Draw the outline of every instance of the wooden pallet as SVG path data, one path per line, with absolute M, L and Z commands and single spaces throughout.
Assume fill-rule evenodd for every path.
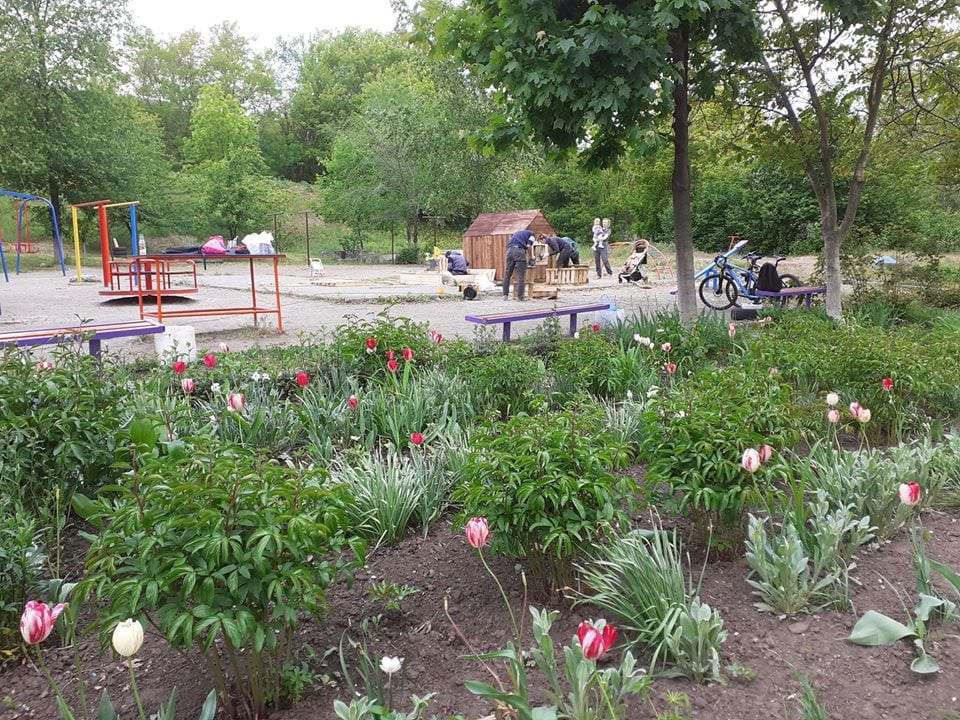
M 528 286 L 528 293 L 530 298 L 537 299 L 558 299 L 560 287 L 556 286 L 544 285 L 537 284 Z
M 589 278 L 589 266 L 585 265 L 563 268 L 548 268 L 546 271 L 546 285 L 583 285 L 588 284 Z

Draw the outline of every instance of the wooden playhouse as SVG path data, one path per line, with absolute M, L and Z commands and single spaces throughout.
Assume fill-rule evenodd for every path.
M 536 234 L 556 235 L 555 231 L 547 220 L 542 211 L 536 209 L 508 212 L 480 214 L 463 235 L 463 252 L 470 264 L 470 268 L 495 268 L 495 281 L 503 280 L 507 242 L 512 234 L 520 230 L 529 230 Z

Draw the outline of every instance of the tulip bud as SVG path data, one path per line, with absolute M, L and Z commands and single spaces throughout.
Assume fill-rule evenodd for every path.
M 230 352 L 230 348 L 228 344 L 224 342 L 221 342 L 218 347 L 218 350 L 221 354 L 225 354 Z
M 865 424 L 870 421 L 872 414 L 870 409 L 863 407 L 861 407 L 858 412 L 856 418 L 861 424 Z
M 174 362 L 172 368 L 174 373 L 181 374 L 185 371 L 187 366 L 185 362 L 179 360 Z
M 32 645 L 42 642 L 50 635 L 58 617 L 66 606 L 65 604 L 58 604 L 51 609 L 45 603 L 29 600 L 26 604 L 21 616 L 19 626 L 22 637 L 27 644 Z
M 410 439 L 412 443 L 416 446 L 420 446 L 425 440 L 425 436 L 421 433 L 417 432 L 410 433 Z
M 882 380 L 882 388 L 886 391 L 892 391 L 894 387 L 894 382 L 891 377 L 887 377 Z
M 776 376 L 780 373 L 777 367 L 771 367 L 768 372 L 771 377 Z
M 366 352 L 371 353 L 375 351 L 377 346 L 377 341 L 375 337 L 368 337 L 365 342 L 366 346 Z
M 593 331 L 595 332 L 599 332 L 601 328 L 602 327 L 598 324 L 594 324 L 592 327 Z
M 392 359 L 387 362 L 387 369 L 392 373 L 396 373 L 399 367 L 399 363 L 396 360 Z
M 205 366 L 209 369 L 214 368 L 217 364 L 217 359 L 214 354 L 210 353 L 205 355 L 203 359 Z
M 857 418 L 862 408 L 861 404 L 855 401 L 850 403 L 849 407 L 849 411 L 852 417 Z
M 918 504 L 920 499 L 920 487 L 918 483 L 914 482 L 904 483 L 899 484 L 898 491 L 900 502 L 905 505 L 914 506 Z
M 482 548 L 486 543 L 489 536 L 489 527 L 486 518 L 476 517 L 472 517 L 467 523 L 465 527 L 465 536 L 471 546 L 477 549 Z
M 728 325 L 728 335 L 731 339 L 735 338 L 737 330 L 736 324 L 731 321 Z
M 759 455 L 761 463 L 765 463 L 769 461 L 773 454 L 773 448 L 770 446 L 765 444 L 761 446 L 759 451 Z
M 303 387 L 308 385 L 310 380 L 309 375 L 305 372 L 298 372 L 295 379 L 298 386 Z
M 757 450 L 749 447 L 744 453 L 742 457 L 741 465 L 747 472 L 752 473 L 756 471 L 760 467 L 761 463 L 760 456 Z
M 835 408 L 831 408 L 826 414 L 827 419 L 830 423 L 835 424 L 839 422 L 840 418 L 840 411 Z
M 123 657 L 130 657 L 138 651 L 142 645 L 144 638 L 144 633 L 142 625 L 139 621 L 132 619 L 128 619 L 119 623 L 114 630 L 112 638 L 112 644 L 116 652 Z
M 195 388 L 195 381 L 190 378 L 184 378 L 181 382 L 182 389 L 185 394 L 189 394 L 193 392 Z
M 409 348 L 403 348 L 402 355 L 405 362 L 411 362 L 414 358 L 414 351 Z
M 676 372 L 677 366 L 675 363 L 669 363 L 666 365 L 666 369 L 668 373 L 673 374 Z
M 39 370 L 52 370 L 54 367 L 53 361 L 45 360 L 40 362 L 37 366 Z
M 347 405 L 351 410 L 355 410 L 359 405 L 359 401 L 355 395 L 352 395 L 348 398 Z
M 838 404 L 839 400 L 839 395 L 834 392 L 829 392 L 826 397 L 826 403 L 830 406 L 834 406 Z
M 662 343 L 661 348 L 663 352 L 670 352 L 672 348 L 672 347 L 671 343 L 667 342 L 667 343 Z
M 228 395 L 228 410 L 235 412 L 239 412 L 242 411 L 245 405 L 245 396 L 241 393 L 232 393 Z

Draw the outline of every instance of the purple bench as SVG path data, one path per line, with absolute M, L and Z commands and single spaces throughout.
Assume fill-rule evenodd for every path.
M 558 307 L 547 309 L 534 309 L 527 311 L 512 312 L 483 315 L 469 315 L 464 318 L 467 321 L 483 325 L 503 324 L 503 341 L 508 342 L 511 338 L 511 323 L 516 322 L 562 316 L 566 315 L 570 317 L 570 336 L 574 335 L 577 331 L 577 319 L 579 314 L 609 310 L 610 304 L 600 304 Z
M 792 297 L 802 298 L 807 309 L 811 307 L 812 300 L 813 296 L 826 293 L 826 287 L 808 286 L 801 286 L 803 287 L 784 288 L 778 292 L 774 292 L 759 290 L 755 291 L 757 296 L 765 298 L 778 299 L 784 299 Z
M 106 339 L 157 334 L 164 332 L 166 326 L 147 320 L 135 320 L 123 322 L 85 325 L 16 331 L 0 333 L 0 345 L 34 346 L 63 343 L 76 340 L 89 341 L 89 354 L 99 358 L 101 354 L 101 341 Z

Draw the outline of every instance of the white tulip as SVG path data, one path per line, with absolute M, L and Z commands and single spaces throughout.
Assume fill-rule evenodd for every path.
M 117 653 L 124 657 L 130 657 L 136 653 L 142 645 L 144 638 L 144 633 L 142 625 L 139 621 L 132 619 L 128 619 L 119 623 L 114 630 L 112 638 L 112 644 Z
M 381 659 L 380 670 L 389 675 L 393 675 L 401 670 L 404 657 L 395 657 L 385 656 Z
M 839 395 L 834 392 L 829 392 L 826 397 L 826 403 L 830 406 L 834 406 L 838 404 L 839 400 Z

